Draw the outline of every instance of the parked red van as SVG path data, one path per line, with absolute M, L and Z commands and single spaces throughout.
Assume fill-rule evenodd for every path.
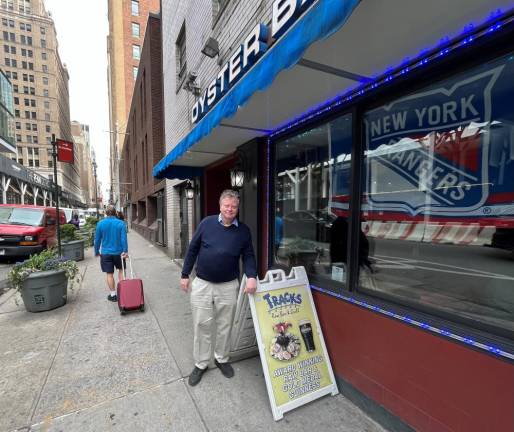
M 52 247 L 57 244 L 56 217 L 56 209 L 51 207 L 11 204 L 0 204 L 0 256 L 10 257 L 21 256 L 28 256 L 39 252 L 48 247 Z M 60 224 L 66 223 L 65 213 L 60 209 Z

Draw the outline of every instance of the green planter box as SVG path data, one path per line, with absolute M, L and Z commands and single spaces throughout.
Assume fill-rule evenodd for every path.
M 64 243 L 62 243 L 61 248 L 62 256 L 67 259 L 71 260 L 78 261 L 84 260 L 84 250 L 85 240 L 76 240 Z
M 64 270 L 51 270 L 32 273 L 23 283 L 21 294 L 26 310 L 30 312 L 38 312 L 50 310 L 65 305 L 67 300 L 67 289 L 68 281 Z

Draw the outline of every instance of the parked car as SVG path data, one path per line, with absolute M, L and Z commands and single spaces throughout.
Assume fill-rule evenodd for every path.
M 0 207 L 0 256 L 12 257 L 19 256 L 28 256 L 39 252 L 48 247 L 52 247 L 57 244 L 56 215 L 56 208 L 50 207 L 10 204 L 2 204 Z M 66 224 L 66 217 L 64 211 L 60 209 L 60 224 Z
M 336 216 L 331 213 L 321 211 L 299 210 L 287 214 L 284 218 L 284 236 L 290 238 L 298 237 L 302 239 L 320 242 L 328 242 L 330 238 L 330 229 L 336 217 Z

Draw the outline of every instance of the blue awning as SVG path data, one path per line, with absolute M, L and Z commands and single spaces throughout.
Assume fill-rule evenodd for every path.
M 198 168 L 186 166 L 177 166 L 171 165 L 184 155 L 192 146 L 211 133 L 224 119 L 232 117 L 241 106 L 245 105 L 255 92 L 265 90 L 282 70 L 290 68 L 298 63 L 309 46 L 319 40 L 327 38 L 342 27 L 360 0 L 319 0 L 294 24 L 234 86 L 227 93 L 217 104 L 214 108 L 203 117 L 190 133 L 175 146 L 153 169 L 153 175 L 157 178 L 186 178 L 198 173 Z

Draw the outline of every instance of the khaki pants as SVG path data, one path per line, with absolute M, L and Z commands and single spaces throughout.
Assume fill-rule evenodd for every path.
M 205 369 L 208 365 L 211 358 L 211 353 L 212 349 L 211 342 L 211 327 L 214 319 L 216 324 L 216 341 L 214 353 L 216 360 L 220 363 L 227 362 L 230 348 L 230 332 L 236 305 L 239 283 L 237 279 L 224 283 L 212 283 L 196 277 L 192 283 L 191 298 L 191 302 L 194 330 L 194 352 L 193 352 L 195 364 L 198 368 Z

